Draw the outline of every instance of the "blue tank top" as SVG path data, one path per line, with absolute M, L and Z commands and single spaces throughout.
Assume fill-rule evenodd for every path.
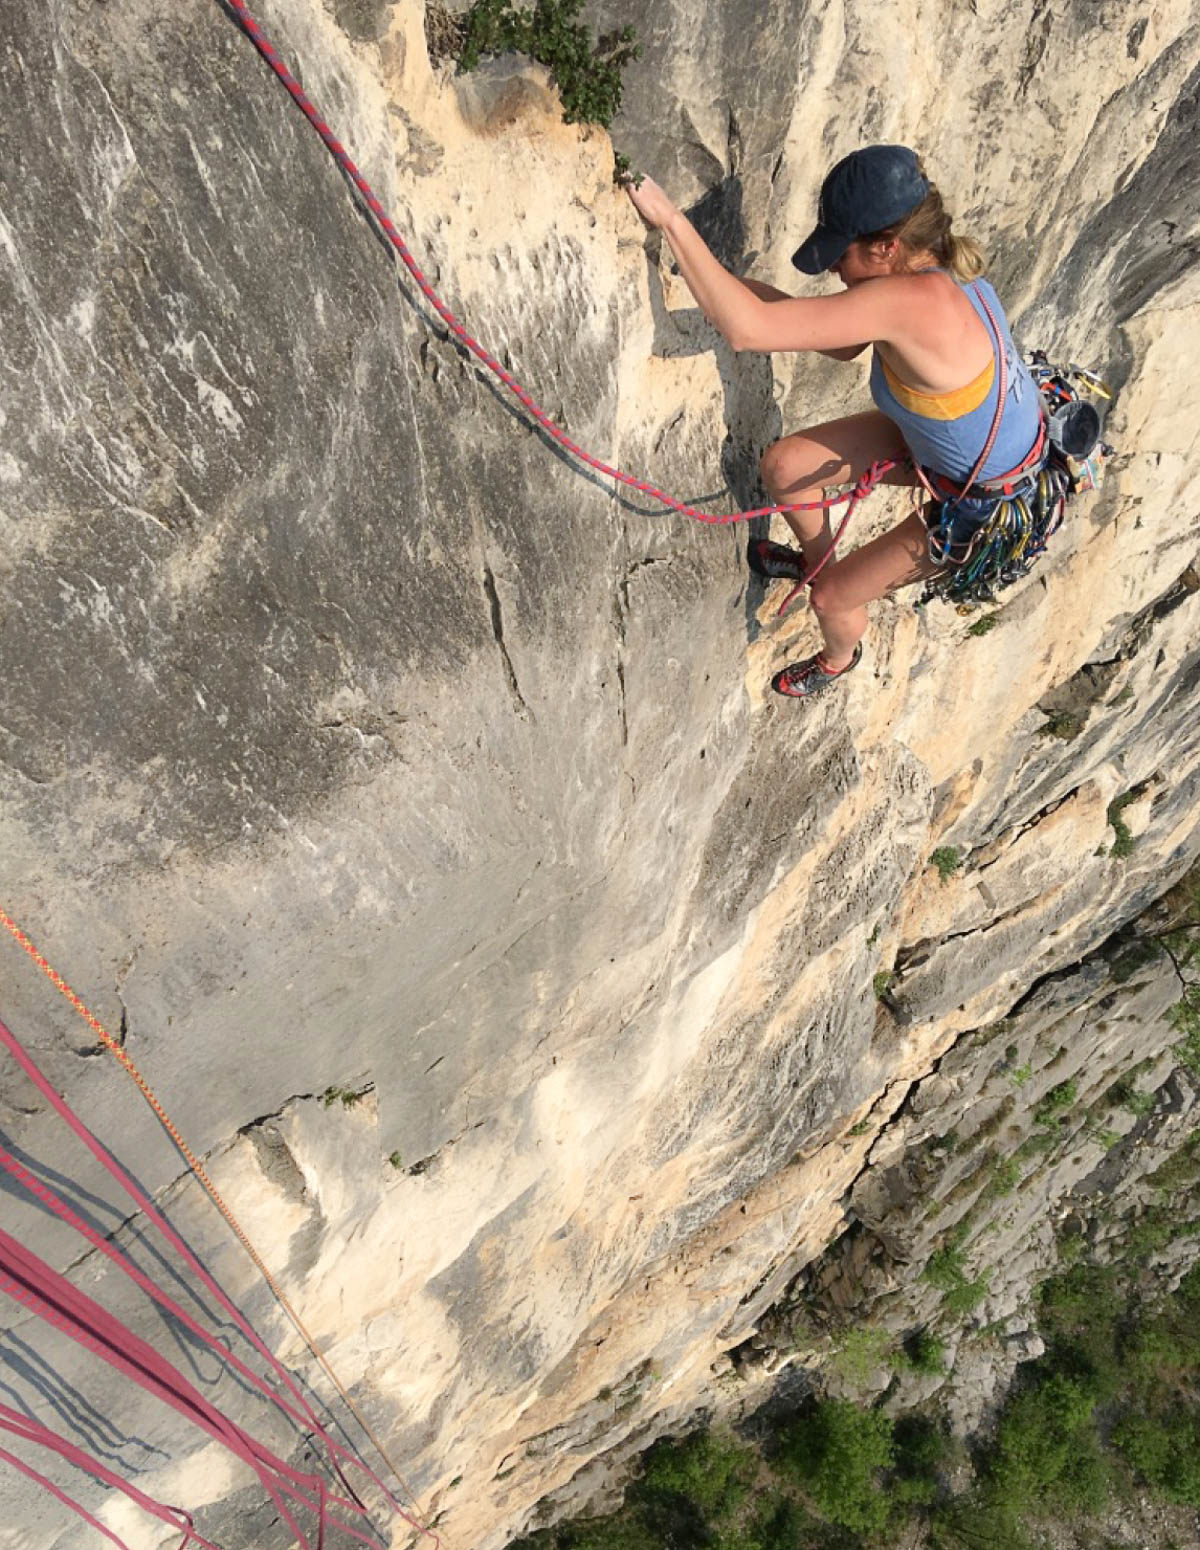
M 978 479 L 995 479 L 1019 465 L 1031 451 L 1038 434 L 1041 411 L 1039 394 L 1028 369 L 1015 349 L 1004 313 L 994 288 L 984 279 L 962 287 L 992 340 L 993 360 L 973 382 L 953 392 L 933 395 L 919 392 L 905 385 L 874 350 L 870 378 L 871 397 L 878 408 L 897 424 L 916 462 L 960 482 L 969 477 L 991 431 L 999 390 L 995 336 L 978 292 L 983 292 L 996 320 L 1007 363 L 1008 388 L 996 441 Z

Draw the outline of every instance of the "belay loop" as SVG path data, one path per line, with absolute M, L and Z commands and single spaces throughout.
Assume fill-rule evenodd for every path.
M 953 602 L 964 613 L 995 601 L 997 593 L 1028 573 L 1062 523 L 1068 501 L 1080 493 L 1100 488 L 1104 460 L 1115 450 L 1101 440 L 1102 414 L 1097 400 L 1112 401 L 1112 391 L 1101 377 L 1089 368 L 1051 363 L 1043 350 L 1028 356 L 1029 370 L 1042 398 L 1043 422 L 1036 446 L 1024 465 L 1003 478 L 962 489 L 939 477 L 930 484 L 936 501 L 929 519 L 930 556 L 946 568 L 927 584 L 921 603 L 937 598 Z M 981 517 L 977 528 L 964 540 L 954 540 L 953 518 L 967 506 L 974 506 Z

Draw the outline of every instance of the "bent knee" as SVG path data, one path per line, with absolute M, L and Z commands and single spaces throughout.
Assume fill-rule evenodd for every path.
M 845 589 L 840 583 L 834 566 L 832 562 L 829 568 L 821 572 L 812 583 L 809 589 L 809 601 L 814 611 L 819 615 L 835 615 L 851 611 L 856 605 L 848 596 Z
M 759 471 L 762 482 L 769 489 L 776 488 L 782 474 L 786 456 L 782 442 L 775 442 L 765 450 L 760 460 Z
M 794 494 L 813 486 L 813 456 L 810 448 L 798 443 L 797 437 L 793 436 L 776 442 L 767 448 L 760 460 L 760 476 L 766 488 L 773 491 L 787 491 Z

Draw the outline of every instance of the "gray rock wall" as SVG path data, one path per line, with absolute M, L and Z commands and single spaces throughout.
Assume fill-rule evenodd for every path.
M 779 282 L 826 163 L 868 136 L 920 141 L 953 203 L 994 249 L 996 276 L 1029 338 L 1116 368 L 1120 460 L 984 638 L 944 608 L 877 605 L 866 667 L 837 694 L 806 708 L 771 701 L 768 676 L 814 639 L 802 610 L 779 624 L 739 560 L 743 533 L 673 519 L 564 464 L 447 340 L 392 262 L 315 136 L 216 4 L 53 4 L 39 27 L 2 5 L 0 473 L 4 588 L 0 736 L 5 904 L 136 1058 L 452 1544 L 497 1545 L 590 1462 L 713 1401 L 713 1367 L 845 1222 L 842 1202 L 880 1129 L 959 1036 L 1001 1017 L 1038 979 L 1070 968 L 1178 877 L 1196 857 L 1195 428 L 1184 394 L 1195 300 L 1195 206 L 1186 195 L 1200 23 L 1192 8 L 862 7 L 594 13 L 641 25 L 649 45 L 617 132 L 684 202 L 700 202 L 726 255 Z M 261 17 L 453 305 L 586 447 L 719 510 L 751 494 L 758 451 L 786 427 L 864 404 L 859 368 L 734 358 L 715 343 L 611 182 L 608 138 L 561 123 L 544 71 L 502 62 L 467 82 L 427 62 L 421 7 L 269 0 Z M 232 1547 L 280 1543 L 249 1480 L 17 1315 L 0 1340 L 10 1400 L 110 1449 L 156 1494 L 207 1509 L 212 1535 Z M 304 1372 L 312 1364 L 124 1077 L 13 944 L 5 945 L 0 1013 L 147 1186 L 163 1191 L 214 1266 Z M 127 1213 L 11 1071 L 0 1076 L 0 1129 L 109 1230 Z M 175 1339 L 26 1203 L 5 1194 L 5 1220 L 159 1338 Z M 73 1543 L 61 1510 L 1 1475 L 0 1542 L 30 1550 Z M 1108 804 L 1135 787 L 1136 852 L 1114 860 Z M 1040 734 L 1059 695 L 1082 728 L 1070 743 Z M 944 843 L 966 859 L 945 888 L 924 863 Z M 132 1545 L 145 1530 L 100 1492 L 90 1498 Z M 878 1010 L 871 979 L 894 970 L 901 1020 Z M 858 537 L 893 521 L 900 507 L 879 496 Z M 204 1368 L 212 1392 L 244 1405 L 229 1376 Z

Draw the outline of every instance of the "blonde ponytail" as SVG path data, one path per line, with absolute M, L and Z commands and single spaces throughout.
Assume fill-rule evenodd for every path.
M 949 234 L 947 238 L 948 254 L 946 266 L 961 281 L 970 281 L 984 274 L 987 266 L 985 256 L 978 244 L 970 237 Z
M 959 280 L 970 281 L 986 272 L 986 259 L 979 245 L 968 236 L 955 235 L 951 230 L 952 220 L 945 208 L 940 192 L 927 178 L 928 192 L 922 203 L 899 221 L 882 231 L 860 238 L 866 243 L 896 239 L 904 251 L 901 268 L 907 267 L 907 259 L 917 253 L 930 253 Z M 924 175 L 924 167 L 918 162 L 919 169 Z

